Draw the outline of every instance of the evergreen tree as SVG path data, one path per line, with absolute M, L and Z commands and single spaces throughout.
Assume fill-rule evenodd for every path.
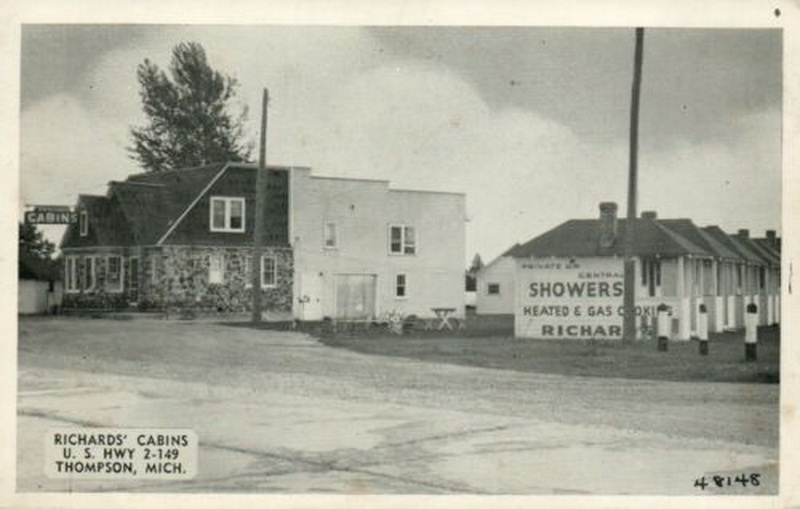
M 133 144 L 128 147 L 131 156 L 147 171 L 160 171 L 226 161 L 247 161 L 252 147 L 243 141 L 243 126 L 247 112 L 245 107 L 238 116 L 231 115 L 230 108 L 238 84 L 235 79 L 224 75 L 209 66 L 203 46 L 194 42 L 182 42 L 173 49 L 168 75 L 148 59 L 138 66 L 137 72 L 143 109 L 148 119 L 148 125 L 130 128 Z
M 20 257 L 25 256 L 41 260 L 51 260 L 53 254 L 55 250 L 55 245 L 51 242 L 45 239 L 42 232 L 34 225 L 19 222 L 19 233 L 18 246 Z
M 479 254 L 477 252 L 473 258 L 469 271 L 470 273 L 474 274 L 484 267 L 484 264 Z

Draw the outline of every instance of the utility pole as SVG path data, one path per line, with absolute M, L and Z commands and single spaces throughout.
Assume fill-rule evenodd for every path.
M 253 248 L 251 262 L 252 313 L 252 321 L 259 324 L 262 318 L 261 287 L 262 269 L 261 265 L 262 253 L 265 241 L 264 220 L 264 214 L 266 207 L 265 200 L 266 196 L 265 189 L 267 183 L 266 166 L 266 142 L 267 120 L 267 107 L 269 100 L 268 88 L 263 90 L 261 126 L 258 169 L 256 170 L 255 209 L 253 243 Z
M 627 214 L 624 242 L 624 298 L 623 335 L 622 339 L 624 343 L 632 343 L 636 337 L 635 310 L 635 264 L 633 255 L 635 243 L 635 225 L 637 214 L 637 194 L 638 134 L 639 110 L 643 50 L 644 28 L 637 27 L 635 33 L 634 71 L 633 75 L 630 120 L 629 168 L 628 189 Z

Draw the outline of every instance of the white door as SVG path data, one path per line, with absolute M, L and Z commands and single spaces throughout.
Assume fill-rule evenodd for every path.
M 302 320 L 321 320 L 323 316 L 322 298 L 323 294 L 323 283 L 322 278 L 318 272 L 304 272 L 301 276 L 301 285 L 299 298 L 300 314 Z

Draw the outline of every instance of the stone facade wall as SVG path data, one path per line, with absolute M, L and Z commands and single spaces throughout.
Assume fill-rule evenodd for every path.
M 123 257 L 124 275 L 124 290 L 118 294 L 105 291 L 106 254 L 97 259 L 97 283 L 94 289 L 65 294 L 64 306 L 70 308 L 126 309 L 134 302 L 139 309 L 187 309 L 195 311 L 220 312 L 240 312 L 250 310 L 252 297 L 249 273 L 247 267 L 251 252 L 250 247 L 214 247 L 166 246 L 127 251 Z M 264 256 L 274 256 L 276 260 L 276 283 L 274 287 L 262 288 L 262 303 L 265 310 L 290 311 L 292 306 L 293 268 L 293 255 L 290 247 L 269 247 L 264 249 Z M 221 284 L 209 283 L 209 268 L 212 255 L 222 255 L 224 262 L 224 278 Z M 130 256 L 139 256 L 138 295 L 132 295 L 130 281 Z M 83 270 L 83 261 L 79 258 L 78 269 Z M 82 257 L 94 253 L 82 253 Z
M 169 246 L 144 252 L 142 274 L 144 280 L 141 287 L 140 306 L 144 308 L 178 308 L 225 312 L 241 312 L 251 309 L 252 291 L 247 264 L 251 254 L 251 248 L 201 247 L 181 247 Z M 292 303 L 293 261 L 291 248 L 264 248 L 264 256 L 275 256 L 277 280 L 275 287 L 262 288 L 262 303 L 265 310 L 290 311 Z M 219 284 L 208 283 L 211 255 L 222 255 L 224 262 L 224 281 Z

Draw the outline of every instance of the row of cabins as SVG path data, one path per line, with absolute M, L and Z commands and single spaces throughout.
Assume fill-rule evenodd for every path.
M 476 311 L 480 314 L 514 314 L 516 337 L 567 337 L 588 338 L 621 336 L 622 316 L 623 240 L 627 220 L 618 218 L 616 203 L 601 203 L 599 218 L 570 220 L 523 244 L 517 244 L 487 265 L 477 275 Z M 673 339 L 689 339 L 697 335 L 701 304 L 706 308 L 710 333 L 743 328 L 747 304 L 757 304 L 760 325 L 777 324 L 780 320 L 780 239 L 770 230 L 764 238 L 752 238 L 746 229 L 729 236 L 717 226 L 699 227 L 689 219 L 661 219 L 653 212 L 646 212 L 634 221 L 635 254 L 637 324 L 640 337 L 651 327 L 658 304 L 666 304 L 671 310 Z
M 463 314 L 463 278 L 465 202 L 464 194 L 390 189 L 388 181 L 320 177 L 312 175 L 309 168 L 272 166 L 266 169 L 264 217 L 266 244 L 259 266 L 263 310 L 303 320 L 338 319 L 369 319 L 385 313 L 433 315 L 432 308 L 452 308 Z M 123 309 L 188 309 L 212 312 L 249 311 L 252 301 L 252 256 L 255 215 L 256 165 L 227 163 L 162 172 L 132 175 L 120 182 L 110 182 L 106 196 L 81 195 L 76 206 L 78 222 L 67 227 L 60 246 L 64 257 L 64 308 Z

